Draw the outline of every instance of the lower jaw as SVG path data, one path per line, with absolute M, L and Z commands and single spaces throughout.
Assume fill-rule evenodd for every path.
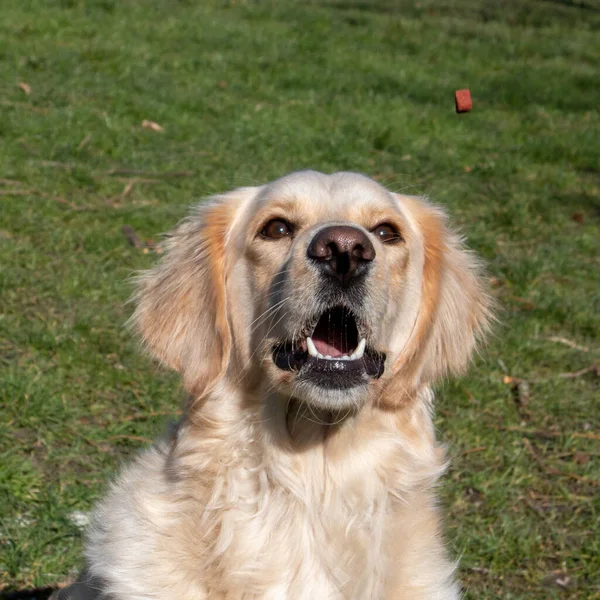
M 311 417 L 317 417 L 318 421 L 327 421 L 331 416 L 336 423 L 342 419 L 358 411 L 367 402 L 369 389 L 368 382 L 364 381 L 360 384 L 343 388 L 335 387 L 323 387 L 310 378 L 298 378 L 294 384 L 294 396 L 301 404 L 310 406 L 312 410 L 308 413 Z
M 353 361 L 330 359 L 322 359 L 310 356 L 307 352 L 301 349 L 294 350 L 288 346 L 278 346 L 273 349 L 273 362 L 280 370 L 297 372 L 292 384 L 294 393 L 299 399 L 326 410 L 343 409 L 360 406 L 367 396 L 367 388 L 372 381 L 378 379 L 383 374 L 386 354 L 378 354 L 371 350 L 365 352 L 363 358 Z
M 331 361 L 317 360 L 319 361 L 308 361 L 299 371 L 296 381 L 298 384 L 305 383 L 326 390 L 347 390 L 359 386 L 363 386 L 367 385 L 370 379 L 366 366 L 363 360 L 354 361 L 351 363 L 344 361 L 329 360 Z

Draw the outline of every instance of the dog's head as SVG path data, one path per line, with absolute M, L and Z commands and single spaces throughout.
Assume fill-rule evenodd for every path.
M 476 342 L 489 323 L 489 300 L 479 280 L 477 260 L 463 247 L 460 239 L 447 228 L 445 214 L 422 199 L 394 194 L 366 176 L 353 173 L 324 174 L 307 171 L 294 173 L 262 187 L 238 189 L 201 205 L 170 237 L 164 261 L 141 278 L 134 319 L 151 351 L 167 364 L 181 372 L 189 392 L 203 394 L 218 380 L 233 385 L 261 386 L 329 410 L 359 407 L 367 401 L 398 403 L 423 383 L 429 383 L 448 372 L 459 373 L 468 363 Z

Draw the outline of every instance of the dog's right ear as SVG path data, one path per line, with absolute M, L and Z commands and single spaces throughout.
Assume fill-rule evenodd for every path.
M 168 237 L 165 256 L 157 266 L 137 278 L 138 289 L 133 299 L 137 305 L 131 320 L 142 337 L 147 348 L 162 362 L 182 374 L 186 390 L 197 397 L 207 391 L 212 383 L 226 371 L 229 360 L 231 347 L 231 335 L 227 310 L 226 283 L 228 263 L 226 240 L 237 213 L 243 203 L 255 195 L 257 188 L 241 188 L 230 193 L 214 197 L 196 208 Z

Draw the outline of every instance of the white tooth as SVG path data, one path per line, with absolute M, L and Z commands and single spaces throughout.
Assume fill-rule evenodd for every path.
M 331 360 L 333 358 L 329 355 L 325 355 L 325 359 Z
M 325 358 L 324 355 L 322 355 L 319 351 L 317 354 L 317 357 L 323 359 Z
M 358 345 L 355 350 L 351 356 L 351 360 L 357 360 L 363 357 L 365 348 L 366 346 L 366 339 L 364 338 L 362 339 L 361 339 Z
M 346 361 L 350 360 L 350 357 L 348 355 L 344 355 L 340 357 L 340 359 Z
M 307 337 L 306 339 L 308 352 L 309 354 L 310 355 L 315 357 L 318 356 L 318 352 L 311 337 Z

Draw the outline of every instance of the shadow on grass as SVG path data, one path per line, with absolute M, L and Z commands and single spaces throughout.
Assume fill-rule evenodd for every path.
M 581 2 L 570 0 L 543 0 L 547 2 L 560 5 L 570 8 L 580 9 L 600 13 L 600 5 L 593 5 L 586 2 Z
M 0 600 L 47 600 L 57 588 L 51 587 L 46 587 L 42 588 L 38 588 L 25 590 L 20 590 L 5 592 L 0 592 Z

